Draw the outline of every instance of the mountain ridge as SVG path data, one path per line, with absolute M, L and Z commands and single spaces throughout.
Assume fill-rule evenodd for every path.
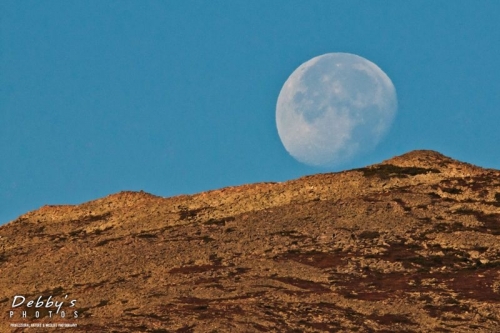
M 0 304 L 7 322 L 45 323 L 62 319 L 30 318 L 8 317 L 14 295 L 24 295 L 60 298 L 67 294 L 76 299 L 81 317 L 65 321 L 79 325 L 69 331 L 161 332 L 272 331 L 451 331 L 455 332 L 490 331 L 497 327 L 500 319 L 500 170 L 482 168 L 452 159 L 434 151 L 421 150 L 410 152 L 367 167 L 333 173 L 311 175 L 280 183 L 259 183 L 224 188 L 195 194 L 164 198 L 143 192 L 124 191 L 78 205 L 44 206 L 0 227 Z M 0 326 L 0 331 L 10 331 L 7 326 Z
M 170 197 L 163 197 L 142 191 L 122 191 L 100 198 L 79 204 L 55 205 L 46 205 L 22 215 L 17 219 L 23 219 L 34 214 L 39 211 L 41 212 L 52 211 L 57 215 L 60 211 L 72 209 L 79 206 L 91 206 L 95 203 L 98 204 L 108 199 L 120 201 L 122 199 L 126 200 L 127 196 L 147 197 L 154 200 L 159 199 L 170 199 L 193 198 L 214 195 L 239 192 L 247 190 L 270 188 L 276 185 L 285 184 L 291 182 L 311 179 L 323 175 L 334 175 L 354 171 L 366 170 L 366 168 L 376 168 L 381 165 L 392 165 L 404 167 L 410 165 L 413 167 L 419 166 L 423 168 L 429 168 L 436 165 L 446 166 L 450 164 L 462 166 L 470 170 L 478 170 L 474 165 L 458 161 L 432 150 L 416 150 L 397 156 L 365 168 L 361 168 L 337 172 L 308 175 L 295 179 L 282 182 L 261 182 L 227 187 L 211 190 L 189 195 L 183 194 Z M 462 172 L 460 175 L 469 175 Z M 434 164 L 428 162 L 432 159 Z M 481 171 L 486 169 L 479 168 Z

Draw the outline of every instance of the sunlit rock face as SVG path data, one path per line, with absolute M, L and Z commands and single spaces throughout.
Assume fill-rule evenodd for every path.
M 497 332 L 500 314 L 500 171 L 478 167 L 451 159 L 432 151 L 415 151 L 369 167 L 337 173 L 313 175 L 281 183 L 264 183 L 225 188 L 193 195 L 164 198 L 141 192 L 122 192 L 75 206 L 45 206 L 0 227 L 0 332 L 14 331 L 10 323 L 63 323 L 79 325 L 67 330 L 73 332 L 258 332 L 412 331 Z M 52 302 L 63 302 L 60 308 L 68 316 L 63 320 L 54 305 L 39 310 L 41 317 L 35 318 L 36 308 L 27 306 L 29 301 L 46 301 L 50 295 Z

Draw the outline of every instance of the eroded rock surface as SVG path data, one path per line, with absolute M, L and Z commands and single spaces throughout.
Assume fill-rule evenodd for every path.
M 454 160 L 432 151 L 414 151 L 370 167 L 337 173 L 313 175 L 282 183 L 263 183 L 221 189 L 190 196 L 163 198 L 140 192 L 122 192 L 76 206 L 45 206 L 0 227 L 0 306 L 2 310 L 1 331 L 21 332 L 25 328 L 10 328 L 9 323 L 42 323 L 57 322 L 78 323 L 77 327 L 63 329 L 67 332 L 370 332 L 496 332 L 500 326 L 500 171 L 482 168 Z M 52 295 L 56 299 L 77 299 L 75 308 L 80 318 L 49 318 L 45 309 L 40 320 L 32 317 L 34 308 L 17 307 L 14 318 L 8 318 L 14 295 L 23 295 L 28 299 Z M 28 311 L 28 319 L 19 318 L 22 310 Z

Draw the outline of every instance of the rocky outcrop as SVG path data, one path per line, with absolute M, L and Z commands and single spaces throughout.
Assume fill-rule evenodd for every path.
M 194 195 L 163 198 L 140 192 L 122 192 L 76 206 L 45 206 L 0 227 L 0 305 L 3 317 L 0 331 L 21 331 L 25 328 L 10 327 L 11 323 L 43 324 L 50 323 L 74 325 L 65 331 L 86 332 L 328 332 L 334 331 L 495 332 L 500 324 L 500 171 L 482 168 L 454 160 L 433 151 L 414 151 L 369 167 L 337 173 L 313 175 L 282 183 L 265 183 L 226 188 Z M 40 298 L 64 301 L 58 314 L 48 315 L 55 307 L 27 307 L 27 301 Z M 22 295 L 27 300 L 18 307 L 12 307 L 15 295 Z M 60 316 L 62 310 L 69 314 L 65 319 Z M 68 300 L 76 300 L 73 308 Z M 41 318 L 34 318 L 38 309 Z M 21 317 L 24 310 L 28 318 Z

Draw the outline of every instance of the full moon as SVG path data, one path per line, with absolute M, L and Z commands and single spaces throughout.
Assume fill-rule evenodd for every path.
M 343 53 L 328 53 L 311 59 L 299 66 L 286 81 L 279 94 L 276 110 L 276 121 L 279 136 L 285 148 L 296 160 L 312 166 L 329 167 L 347 162 L 359 154 L 372 150 L 380 141 L 391 125 L 397 110 L 397 101 L 395 88 L 390 79 L 378 66 L 366 59 L 353 54 Z

